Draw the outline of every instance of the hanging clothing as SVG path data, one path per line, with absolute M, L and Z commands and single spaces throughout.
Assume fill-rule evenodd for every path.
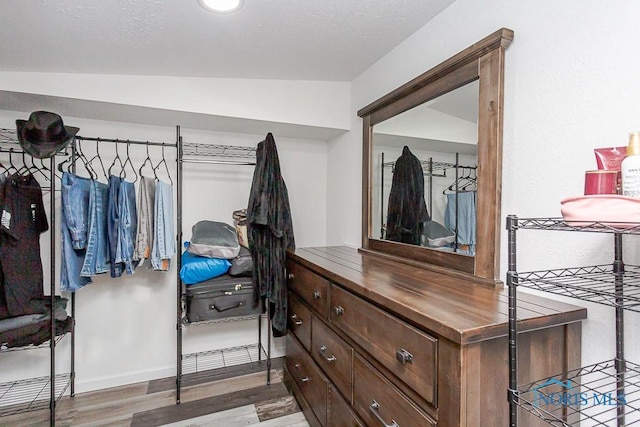
M 120 220 L 120 210 L 118 205 L 120 198 L 120 186 L 122 179 L 117 176 L 112 175 L 109 177 L 108 190 L 108 209 L 107 222 L 110 275 L 113 279 L 121 276 L 124 271 L 124 264 L 116 262 L 119 242 Z
M 125 270 L 128 275 L 133 275 L 139 262 L 134 260 L 135 242 L 137 230 L 137 218 L 135 190 L 134 183 L 126 181 L 119 177 L 111 175 L 109 179 L 107 227 L 110 269 L 110 274 L 112 278 L 121 277 Z
M 87 247 L 85 256 L 81 271 L 81 275 L 87 277 L 93 276 L 109 272 L 108 238 L 107 227 L 108 201 L 109 189 L 106 184 L 93 180 L 91 184 L 89 196 L 89 217 Z
M 141 176 L 138 194 L 138 219 L 136 241 L 136 247 L 134 259 L 139 260 L 141 264 L 147 259 L 151 258 L 151 252 L 153 247 L 154 235 L 155 192 L 156 188 L 155 179 Z
M 424 223 L 431 219 L 426 207 L 424 196 L 424 174 L 421 163 L 411 152 L 408 147 L 404 146 L 402 154 L 395 162 L 391 188 L 389 196 L 385 238 L 388 240 L 416 245 L 420 245 L 423 232 Z
M 139 263 L 134 258 L 137 229 L 137 217 L 135 187 L 133 182 L 122 180 L 120 184 L 119 199 L 119 216 L 118 243 L 116 253 L 116 263 L 121 263 L 124 267 L 126 274 L 133 275 Z
M 91 184 L 91 180 L 65 171 L 62 176 L 61 195 L 61 207 L 62 213 L 60 223 L 61 247 L 61 258 L 60 287 L 62 291 L 75 291 L 92 282 L 91 278 L 80 276 L 85 257 L 88 232 L 89 201 Z
M 287 290 L 285 272 L 286 251 L 296 249 L 287 188 L 281 173 L 276 145 L 272 134 L 268 133 L 265 140 L 257 145 L 256 162 L 247 210 L 247 227 L 249 247 L 254 261 L 254 270 L 253 274 L 255 286 L 254 302 L 258 304 L 260 297 L 269 301 L 274 336 L 282 336 L 286 333 L 287 307 Z
M 475 254 L 476 234 L 476 191 L 462 191 L 462 192 L 447 194 L 447 205 L 445 211 L 445 227 L 457 234 L 457 239 L 456 243 L 459 245 L 468 245 L 469 249 L 466 252 L 472 255 Z M 456 212 L 456 197 L 458 207 Z
M 173 189 L 171 185 L 162 181 L 158 180 L 156 184 L 154 212 L 155 216 L 154 224 L 153 243 L 151 258 L 151 262 L 153 270 L 158 271 L 168 271 L 170 267 L 170 260 L 176 253 L 176 238 L 174 226 Z
M 44 299 L 42 265 L 40 253 L 40 234 L 48 230 L 48 222 L 44 206 L 41 187 L 33 175 L 29 174 L 25 176 L 13 175 L 7 178 L 5 182 L 0 217 L 0 265 L 2 272 L 2 283 L 4 290 L 4 301 L 6 308 L 5 313 L 12 317 L 37 313 L 36 300 Z

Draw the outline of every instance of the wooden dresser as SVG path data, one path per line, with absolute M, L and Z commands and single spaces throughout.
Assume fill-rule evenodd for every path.
M 430 271 L 345 247 L 300 248 L 288 256 L 289 298 L 285 382 L 292 391 L 312 426 L 439 427 L 468 426 L 496 427 L 508 425 L 507 295 L 503 288 L 494 288 L 452 275 Z M 522 381 L 555 374 L 580 366 L 581 342 L 581 320 L 586 318 L 586 309 L 535 296 L 522 294 L 519 298 L 519 374 Z M 538 422 L 523 415 L 522 425 L 534 426 Z

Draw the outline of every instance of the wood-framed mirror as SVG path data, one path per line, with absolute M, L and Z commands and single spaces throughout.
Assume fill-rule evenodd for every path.
M 447 60 L 358 111 L 358 115 L 363 119 L 363 168 L 362 251 L 378 253 L 409 262 L 417 262 L 428 268 L 475 276 L 483 282 L 499 283 L 499 260 L 501 209 L 503 97 L 505 50 L 513 39 L 513 30 L 502 28 Z M 422 176 L 422 185 L 417 178 L 417 170 Z

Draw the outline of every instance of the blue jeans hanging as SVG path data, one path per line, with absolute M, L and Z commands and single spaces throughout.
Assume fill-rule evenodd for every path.
M 87 240 L 87 248 L 81 272 L 82 277 L 93 276 L 108 272 L 109 268 L 107 222 L 109 186 L 94 180 L 91 184 L 89 199 L 89 230 Z

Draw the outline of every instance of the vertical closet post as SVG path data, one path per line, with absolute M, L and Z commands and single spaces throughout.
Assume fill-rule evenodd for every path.
M 71 291 L 71 314 L 72 320 L 71 349 L 71 397 L 75 396 L 75 320 L 76 322 L 75 313 L 75 299 L 76 293 Z M 71 165 L 73 173 L 76 173 L 76 141 L 75 137 L 71 144 L 72 152 L 71 154 L 72 158 L 72 163 Z M 55 178 L 55 168 L 52 167 L 52 172 Z M 53 218 L 55 219 L 55 215 Z
M 382 165 L 380 169 L 381 177 L 380 203 L 381 209 L 380 213 L 381 217 L 381 222 L 380 239 L 384 239 L 385 235 L 384 230 L 385 232 L 385 225 L 384 227 L 385 222 L 384 207 L 384 151 L 381 154 L 381 165 Z
M 616 372 L 616 403 L 620 396 L 625 396 L 625 377 L 626 367 L 624 347 L 624 274 L 625 269 L 623 261 L 623 242 L 621 233 L 614 233 L 614 261 L 613 265 L 614 281 L 615 307 L 616 348 L 615 368 Z M 625 405 L 617 404 L 617 416 L 618 426 L 625 426 Z
M 507 275 L 508 297 L 509 306 L 508 307 L 509 318 L 508 325 L 508 354 L 510 363 L 509 370 L 509 381 L 508 396 L 510 420 L 509 427 L 517 427 L 517 416 L 518 400 L 517 391 L 518 383 L 517 372 L 518 368 L 517 347 L 517 342 L 518 336 L 516 312 L 517 314 L 517 293 L 518 280 L 516 274 L 516 233 L 518 226 L 518 218 L 510 214 L 507 218 L 508 242 L 508 268 Z
M 430 218 L 433 214 L 433 157 L 430 157 L 428 161 L 428 178 L 430 192 L 429 190 L 428 216 L 429 214 Z
M 176 299 L 177 303 L 176 318 L 176 334 L 177 338 L 176 349 L 176 356 L 177 364 L 176 369 L 177 373 L 176 380 L 176 403 L 180 404 L 181 394 L 182 358 L 182 284 L 180 274 L 181 267 L 182 237 L 182 155 L 183 151 L 182 146 L 182 138 L 180 134 L 180 126 L 176 126 L 177 160 L 177 176 L 176 180 L 177 202 L 177 263 L 176 274 L 177 292 Z
M 56 231 L 55 222 L 55 156 L 50 157 L 51 184 L 50 199 L 50 248 L 51 252 L 50 257 L 50 309 L 52 313 L 55 313 L 55 282 L 55 274 L 56 270 L 55 265 L 55 249 L 56 245 L 55 232 Z M 56 335 L 55 314 L 52 314 L 50 318 L 51 335 L 50 346 L 50 390 L 51 396 L 50 403 L 50 426 L 55 426 L 55 409 L 56 405 L 55 382 L 56 373 L 55 370 L 55 357 Z
M 455 154 L 455 216 L 455 225 L 454 229 L 455 235 L 454 252 L 457 252 L 459 247 L 459 169 L 460 165 L 459 160 L 459 154 L 457 151 Z

